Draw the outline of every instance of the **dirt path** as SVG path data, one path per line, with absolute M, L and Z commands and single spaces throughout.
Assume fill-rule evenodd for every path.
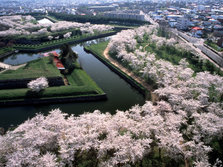
M 0 62 L 0 67 L 6 69 L 10 69 L 12 66 L 11 65 Z
M 146 47 L 150 46 L 149 45 L 148 43 L 147 45 L 145 45 L 143 49 L 145 53 L 146 50 Z
M 17 70 L 18 68 L 23 67 L 27 64 L 26 63 L 24 64 L 23 64 L 15 66 L 12 66 L 8 69 L 13 70 Z
M 150 85 L 146 83 L 143 79 L 137 76 L 132 72 L 128 69 L 123 66 L 117 61 L 110 57 L 108 53 L 109 52 L 109 48 L 107 47 L 104 51 L 103 56 L 107 59 L 114 65 L 120 69 L 129 76 L 133 78 L 133 79 L 139 83 L 144 87 L 150 92 L 151 92 L 151 98 L 152 102 L 154 102 L 158 100 L 158 99 L 157 95 L 152 92 L 154 91 Z
M 67 77 L 63 75 L 64 84 L 67 86 L 68 84 L 69 86 L 69 83 Z
M 26 64 L 27 63 L 15 66 L 10 65 L 6 64 L 4 65 L 8 65 L 7 68 L 3 69 L 5 70 L 0 71 L 0 73 L 2 73 L 8 70 L 16 70 L 21 67 L 24 67 Z M 1 62 L 0 61 L 0 63 L 1 63 Z

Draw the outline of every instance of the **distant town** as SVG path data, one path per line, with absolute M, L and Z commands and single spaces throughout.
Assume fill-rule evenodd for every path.
M 156 22 L 167 27 L 176 29 L 185 33 L 182 35 L 205 39 L 205 43 L 218 52 L 222 52 L 223 42 L 223 0 L 207 0 L 203 1 L 199 0 L 194 1 L 192 0 L 165 0 L 159 1 L 155 0 L 147 1 L 118 1 L 114 0 L 100 1 L 84 1 L 80 2 L 68 0 L 63 0 L 58 2 L 54 0 L 46 1 L 36 0 L 32 3 L 28 0 L 23 1 L 4 1 L 0 2 L 0 15 L 11 15 L 46 14 L 50 13 L 57 14 L 64 14 L 83 17 L 101 17 L 113 19 L 132 20 L 151 22 L 151 19 Z M 115 21 L 110 21 L 110 23 L 115 24 Z M 192 40 L 195 44 L 197 41 Z
M 145 15 L 150 15 L 154 21 L 164 23 L 170 27 L 189 32 L 191 36 L 207 38 L 210 33 L 213 33 L 213 39 L 221 37 L 223 33 L 223 1 L 210 0 L 204 1 L 188 1 L 179 0 L 171 1 L 155 1 L 157 0 L 149 1 L 123 2 L 121 1 L 117 2 L 114 0 L 100 2 L 102 1 L 82 1 L 83 4 L 80 4 L 75 1 L 70 0 L 57 2 L 54 0 L 43 2 L 39 0 L 35 0 L 35 3 L 31 3 L 27 0 L 28 1 L 6 1 L 0 2 L 0 15 L 30 14 L 31 13 L 46 13 L 50 12 L 57 13 L 63 13 L 75 15 L 100 16 L 125 19 L 143 20 L 147 21 Z M 222 39 L 217 43 L 222 46 Z

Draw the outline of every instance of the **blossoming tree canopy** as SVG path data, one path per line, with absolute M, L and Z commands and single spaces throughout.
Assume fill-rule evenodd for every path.
M 139 46 L 143 40 L 144 36 L 148 36 L 148 45 L 155 44 L 156 49 L 160 49 L 163 45 L 175 47 L 185 50 L 185 46 L 176 42 L 173 38 L 168 39 L 157 36 L 157 26 L 144 26 L 132 30 L 122 31 L 112 38 L 108 46 L 111 54 L 122 61 L 119 62 L 124 62 L 130 66 L 133 71 L 146 80 L 150 79 L 157 85 L 157 89 L 154 92 L 159 96 L 161 100 L 163 99 L 169 103 L 161 101 L 156 103 L 158 107 L 157 111 L 162 110 L 166 112 L 168 111 L 172 112 L 165 116 L 165 121 L 170 120 L 174 121 L 179 120 L 178 125 L 186 123 L 185 120 L 193 120 L 191 124 L 187 124 L 184 130 L 183 134 L 192 137 L 189 142 L 184 138 L 181 131 L 180 133 L 176 132 L 166 134 L 161 132 L 158 138 L 160 142 L 159 146 L 169 151 L 167 152 L 177 159 L 180 154 L 187 159 L 195 154 L 191 152 L 189 152 L 184 148 L 190 145 L 191 149 L 200 154 L 203 153 L 202 158 L 198 158 L 194 163 L 195 166 L 199 166 L 202 164 L 208 167 L 208 158 L 207 153 L 213 149 L 204 144 L 210 143 L 217 138 L 220 142 L 222 139 L 222 124 L 218 121 L 223 119 L 223 107 L 222 102 L 223 98 L 223 77 L 206 71 L 195 73 L 189 66 L 187 59 L 181 59 L 177 65 L 175 65 L 170 62 L 163 59 L 158 59 L 154 53 L 146 52 L 145 47 Z M 175 140 L 175 143 L 183 143 L 180 145 L 173 145 L 170 150 L 170 144 L 167 136 L 171 136 L 172 140 Z M 216 122 L 216 127 L 211 123 Z M 178 113 L 177 115 L 172 113 L 174 112 Z M 212 115 L 213 111 L 215 114 Z
M 47 79 L 45 77 L 42 77 L 38 78 L 29 82 L 27 85 L 28 89 L 29 88 L 34 92 L 39 92 L 44 89 L 48 87 L 49 86 L 48 83 Z
M 138 47 L 138 44 L 143 41 L 144 36 L 147 35 L 150 42 L 157 44 L 156 48 L 160 49 L 164 45 L 169 45 L 174 46 L 177 42 L 173 39 L 165 39 L 156 35 L 157 30 L 157 26 L 145 26 L 130 30 L 123 31 L 112 37 L 109 46 L 110 52 L 127 64 L 144 79 L 150 78 L 157 84 L 157 88 L 154 92 L 160 97 L 160 101 L 158 101 L 154 104 L 148 101 L 142 106 L 137 105 L 126 111 L 118 111 L 113 115 L 106 113 L 104 114 L 97 110 L 92 113 L 86 113 L 77 117 L 68 115 L 63 113 L 58 109 L 51 111 L 48 117 L 40 114 L 18 126 L 15 130 L 9 131 L 4 135 L 0 137 L 0 166 L 70 166 L 76 166 L 88 163 L 92 166 L 114 167 L 121 166 L 147 166 L 151 165 L 154 159 L 163 167 L 165 163 L 170 166 L 177 166 L 181 165 L 201 167 L 220 166 L 222 155 L 218 153 L 223 150 L 221 143 L 223 139 L 223 77 L 207 72 L 195 72 L 190 68 L 186 59 L 181 59 L 177 65 L 163 59 L 158 59 L 154 53 L 146 52 L 143 47 Z M 29 88 L 37 92 L 49 86 L 45 78 L 39 78 L 27 84 Z M 60 25 L 56 25 L 53 29 L 63 29 Z M 87 22 L 85 26 L 90 25 Z M 69 26 L 77 26 L 73 24 Z M 68 33 L 65 37 L 69 37 Z
M 204 135 L 209 138 L 213 138 L 215 136 L 222 137 L 223 123 L 223 118 L 211 113 L 214 117 L 207 113 L 200 113 L 194 110 L 194 117 L 197 121 L 188 122 L 189 115 L 183 110 L 175 110 L 168 102 L 160 101 L 157 105 L 153 105 L 151 102 L 147 102 L 141 107 L 137 105 L 126 111 L 118 111 L 113 115 L 106 113 L 104 114 L 97 110 L 92 113 L 86 113 L 76 117 L 65 114 L 58 109 L 52 110 L 48 116 L 40 114 L 18 126 L 15 130 L 7 132 L 4 136 L 0 136 L 0 166 L 19 166 L 23 165 L 30 166 L 73 166 L 88 162 L 92 165 L 97 166 L 118 166 L 133 165 L 141 162 L 146 163 L 145 159 L 149 156 L 151 161 L 154 160 L 153 154 L 156 149 L 161 151 L 159 161 L 165 161 L 165 157 L 172 159 L 172 165 L 186 162 L 198 167 L 200 163 L 206 166 L 210 166 L 208 154 L 212 151 L 210 144 L 210 140 L 205 140 L 199 135 Z M 189 128 L 186 130 L 182 130 L 185 125 Z M 210 115 L 213 120 L 209 123 Z M 200 117 L 200 119 L 195 118 Z
M 39 24 L 35 18 L 31 16 L 26 16 L 16 15 L 14 16 L 1 16 L 0 19 L 0 25 L 6 27 L 6 30 L 2 31 L 0 31 L 0 37 L 12 36 L 19 35 L 41 35 L 45 34 L 45 35 L 49 34 L 50 37 L 51 32 L 58 32 L 64 30 L 75 29 L 79 29 L 83 33 L 88 33 L 92 34 L 95 32 L 99 32 L 108 31 L 113 29 L 113 26 L 105 25 L 96 25 L 88 23 L 82 23 L 63 21 L 59 21 L 55 23 L 45 24 Z M 64 34 L 64 38 L 70 37 L 70 32 Z M 51 41 L 51 36 L 50 39 Z

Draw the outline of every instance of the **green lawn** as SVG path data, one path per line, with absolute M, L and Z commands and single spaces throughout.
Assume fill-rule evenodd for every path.
M 59 20 L 52 16 L 48 16 L 48 15 L 45 17 L 54 22 L 58 22 Z
M 87 92 L 87 90 L 92 93 L 95 94 L 102 94 L 104 93 L 97 85 L 88 75 L 83 69 L 77 67 L 69 74 L 65 75 L 68 80 L 70 88 L 71 87 L 76 87 L 76 90 L 83 91 L 85 89 L 84 93 L 85 92 Z
M 110 24 L 110 25 L 115 27 L 116 28 L 122 28 L 131 29 L 139 27 L 140 26 L 133 26 L 135 25 L 131 26 L 123 25 L 114 24 Z
M 49 77 L 54 77 L 61 76 L 60 72 L 52 62 L 51 63 L 50 57 L 43 57 L 45 58 L 38 59 L 30 62 L 26 64 L 27 65 L 16 70 L 8 70 L 0 74 L 0 80 L 13 79 L 33 78 L 37 78 L 42 76 Z

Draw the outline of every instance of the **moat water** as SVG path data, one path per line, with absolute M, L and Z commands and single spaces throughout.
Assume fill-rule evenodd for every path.
M 108 100 L 104 101 L 93 102 L 71 103 L 58 104 L 38 105 L 34 106 L 4 107 L 0 107 L 0 127 L 7 129 L 10 127 L 14 127 L 22 123 L 29 118 L 35 117 L 36 113 L 41 113 L 46 114 L 51 110 L 59 108 L 64 112 L 70 114 L 79 115 L 85 112 L 92 112 L 95 110 L 99 110 L 104 113 L 107 112 L 114 114 L 116 110 L 120 110 L 124 111 L 127 110 L 133 106 L 138 104 L 143 105 L 145 101 L 144 96 L 135 89 L 129 85 L 126 81 L 121 78 L 91 54 L 86 53 L 83 46 L 92 42 L 97 42 L 106 39 L 101 39 L 99 40 L 95 40 L 72 46 L 73 50 L 78 53 L 80 63 L 82 67 L 93 80 L 97 83 L 99 87 L 103 89 L 106 94 L 107 94 Z M 41 53 L 37 54 L 23 54 L 19 53 L 3 59 L 2 62 L 15 65 L 20 64 L 36 59 L 40 57 Z M 59 49 L 55 49 L 55 51 L 59 52 Z

